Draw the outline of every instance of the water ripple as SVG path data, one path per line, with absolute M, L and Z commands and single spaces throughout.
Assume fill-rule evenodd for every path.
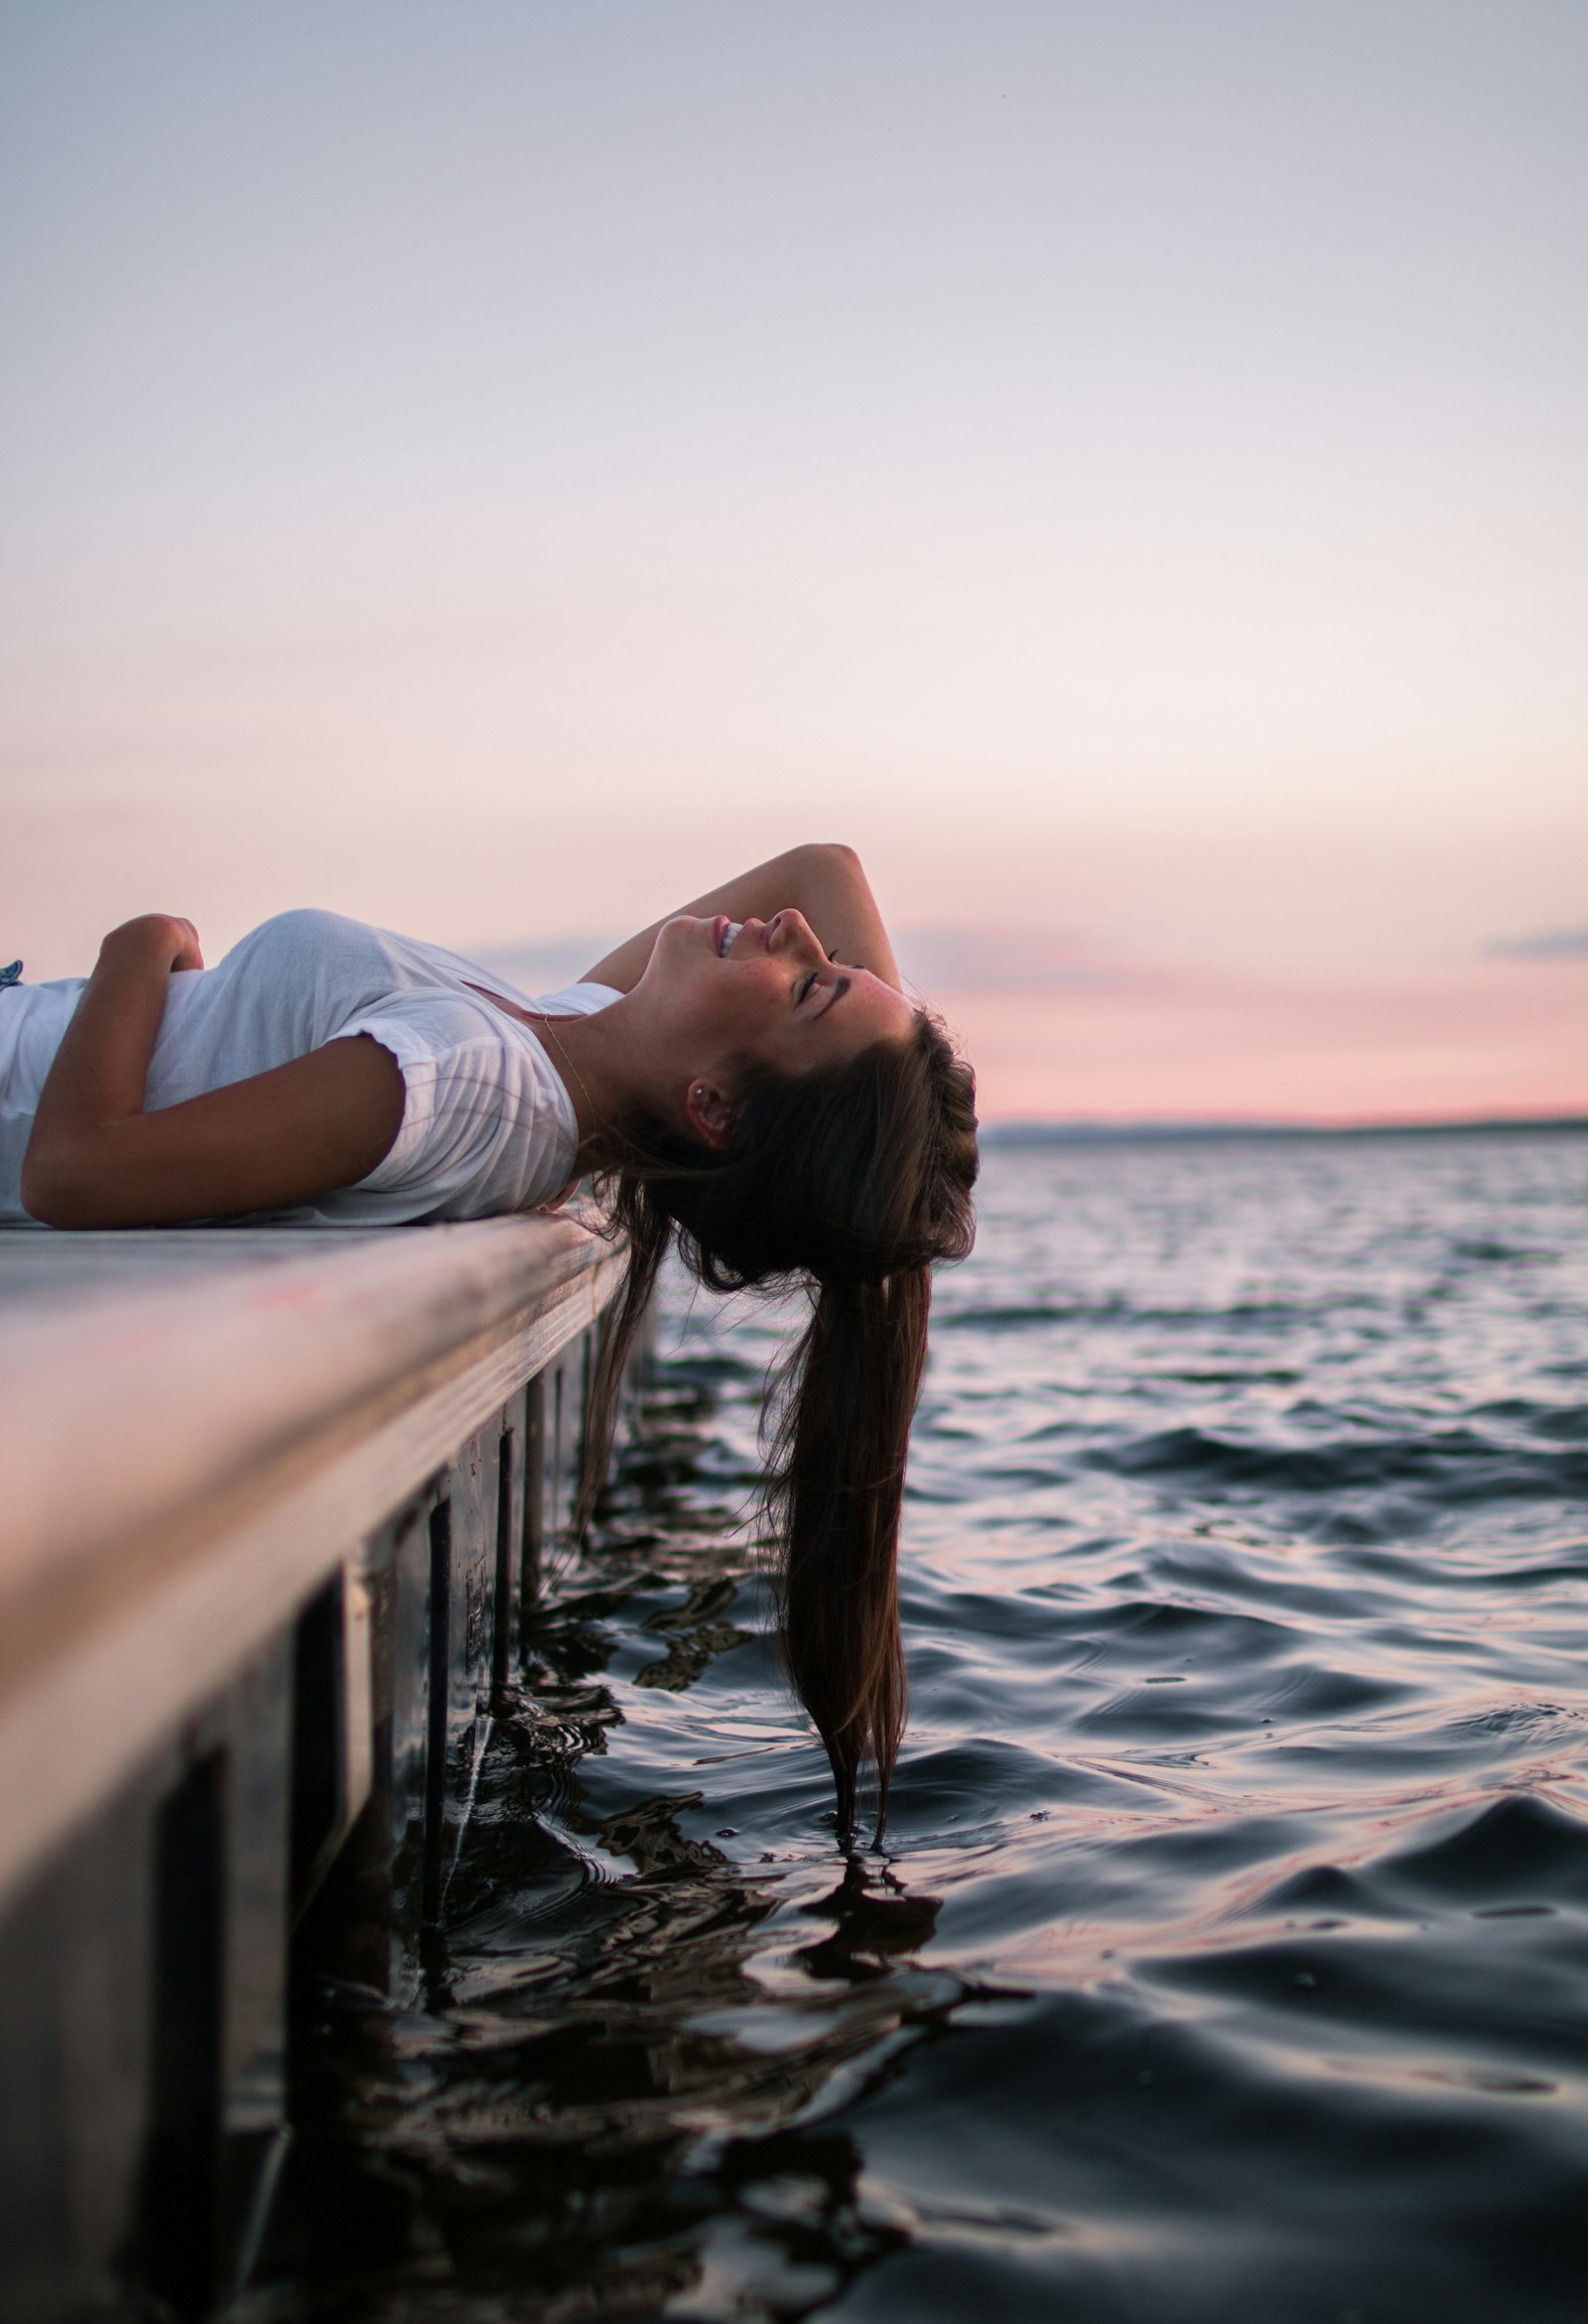
M 907 1508 L 903 1592 L 914 1705 L 885 1855 L 846 1864 L 833 1849 L 823 1760 L 779 1686 L 746 1495 L 757 1458 L 753 1384 L 780 1342 L 777 1311 L 675 1299 L 649 1412 L 593 1553 L 544 1609 L 529 1686 L 501 1711 L 422 2007 L 395 2012 L 361 1992 L 319 1997 L 334 2039 L 295 2147 L 297 2244 L 248 2312 L 265 2319 L 1086 2319 L 1088 2324 L 1577 2324 L 1588 2267 L 1588 1140 L 1516 1137 L 1005 1150 L 990 1154 L 978 1254 L 943 1285 Z

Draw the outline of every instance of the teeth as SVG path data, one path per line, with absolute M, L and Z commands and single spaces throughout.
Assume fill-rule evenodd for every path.
M 725 957 L 741 931 L 743 924 L 728 921 L 719 945 L 720 957 Z

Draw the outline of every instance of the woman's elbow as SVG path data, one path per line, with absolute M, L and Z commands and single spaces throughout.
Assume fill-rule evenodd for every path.
M 38 1148 L 37 1141 L 31 1143 L 23 1163 L 20 1190 L 22 1205 L 29 1216 L 42 1225 L 65 1229 L 88 1229 L 116 1225 L 108 1190 L 88 1159 L 67 1149 Z
M 786 869 L 797 879 L 804 879 L 813 892 L 833 896 L 841 896 L 858 891 L 868 891 L 865 875 L 858 851 L 848 843 L 832 841 L 811 841 L 795 847 L 784 860 Z

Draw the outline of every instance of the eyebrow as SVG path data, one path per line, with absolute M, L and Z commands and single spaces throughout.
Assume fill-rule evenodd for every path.
M 842 975 L 834 986 L 832 998 L 820 1013 L 825 1016 L 843 997 L 851 987 L 852 979 L 847 975 Z

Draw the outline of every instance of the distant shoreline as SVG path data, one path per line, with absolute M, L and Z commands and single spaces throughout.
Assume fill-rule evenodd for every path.
M 1588 1113 L 1539 1117 L 1480 1117 L 1443 1121 L 1394 1121 L 1341 1124 L 1231 1119 L 1113 1121 L 1076 1120 L 992 1122 L 982 1126 L 982 1142 L 991 1146 L 1082 1145 L 1183 1141 L 1352 1140 L 1412 1137 L 1440 1138 L 1519 1133 L 1588 1134 Z

